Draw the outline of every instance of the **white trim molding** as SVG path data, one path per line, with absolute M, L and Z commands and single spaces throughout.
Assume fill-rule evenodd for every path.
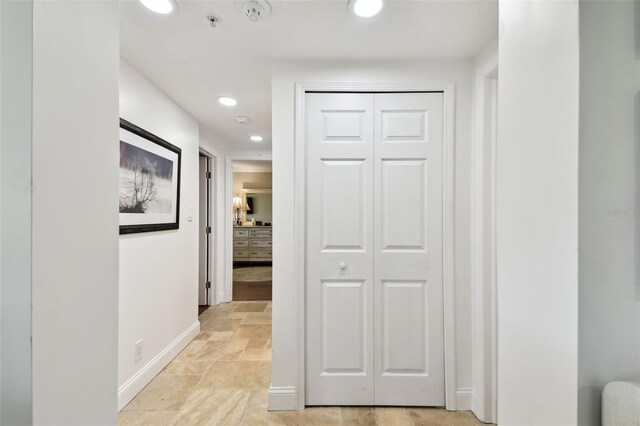
M 118 411 L 122 410 L 142 389 L 146 386 L 192 341 L 197 337 L 200 332 L 200 322 L 197 321 L 184 332 L 155 357 L 118 389 Z
M 291 411 L 293 407 L 297 407 L 298 396 L 295 387 L 272 387 L 269 389 L 268 396 L 268 411 Z
M 435 82 L 380 83 L 300 82 L 295 84 L 295 138 L 294 149 L 295 167 L 294 178 L 295 184 L 294 207 L 295 272 L 296 292 L 293 296 L 296 301 L 297 335 L 297 380 L 296 405 L 289 398 L 286 407 L 277 409 L 300 410 L 305 408 L 305 325 L 306 321 L 305 306 L 305 246 L 306 209 L 305 200 L 306 182 L 305 103 L 306 92 L 442 92 L 444 96 L 444 132 L 443 205 L 443 281 L 445 381 L 446 409 L 457 410 L 456 379 L 454 257 L 454 189 L 455 111 L 455 84 L 444 81 Z M 275 405 L 271 407 L 271 392 L 269 409 L 275 409 Z
M 456 409 L 459 411 L 468 411 L 472 409 L 472 403 L 474 395 L 474 390 L 471 388 L 456 388 Z

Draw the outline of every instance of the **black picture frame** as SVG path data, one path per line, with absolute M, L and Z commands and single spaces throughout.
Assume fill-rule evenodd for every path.
M 161 223 L 135 224 L 119 225 L 119 235 L 138 233 L 154 232 L 159 231 L 174 230 L 179 229 L 180 211 L 181 168 L 181 156 L 182 150 L 178 147 L 122 118 L 120 118 L 120 128 L 132 133 L 153 143 L 167 150 L 177 154 L 177 187 L 175 193 L 175 220 L 171 222 Z M 123 142 L 128 143 L 119 138 L 121 143 Z

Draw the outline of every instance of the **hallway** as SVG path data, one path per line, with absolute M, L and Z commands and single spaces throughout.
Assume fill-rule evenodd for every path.
M 212 307 L 200 314 L 201 332 L 197 339 L 188 345 L 119 415 L 119 425 L 239 425 L 394 425 L 465 426 L 482 424 L 469 412 L 448 412 L 443 409 L 343 407 L 316 407 L 297 412 L 267 412 L 267 394 L 270 383 L 271 359 L 271 302 L 233 302 Z

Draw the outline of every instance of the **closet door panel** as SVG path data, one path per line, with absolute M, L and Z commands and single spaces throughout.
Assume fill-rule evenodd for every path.
M 444 406 L 444 357 L 442 279 L 442 231 L 443 97 L 441 93 L 417 93 L 413 94 L 375 94 L 374 175 L 374 276 L 375 405 Z
M 307 187 L 306 306 L 306 404 L 311 405 L 372 405 L 374 401 L 373 376 L 373 161 L 373 96 L 358 94 L 308 94 L 306 98 Z

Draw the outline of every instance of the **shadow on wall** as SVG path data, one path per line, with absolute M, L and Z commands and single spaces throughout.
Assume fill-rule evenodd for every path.
M 579 380 L 578 425 L 599 425 L 601 420 L 601 399 L 603 386 L 612 381 L 640 381 L 640 272 L 637 267 L 640 250 L 640 200 L 638 192 L 640 177 L 640 95 L 640 76 L 637 71 L 640 60 L 640 7 L 637 1 L 586 1 L 580 3 L 580 187 L 579 211 L 580 231 L 579 274 Z

